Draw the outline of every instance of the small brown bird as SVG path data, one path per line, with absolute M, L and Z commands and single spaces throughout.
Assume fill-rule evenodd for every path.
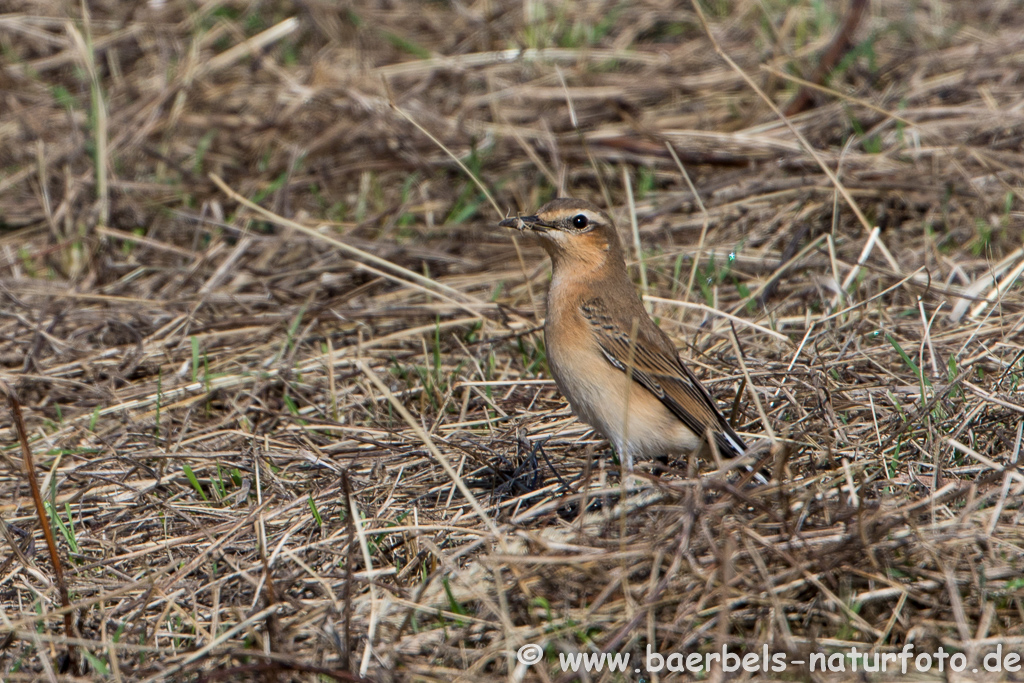
M 535 232 L 552 260 L 552 278 L 547 297 L 547 314 L 544 331 L 548 362 L 557 385 L 568 400 L 575 414 L 611 441 L 629 471 L 635 458 L 693 451 L 710 431 L 721 454 L 727 457 L 741 456 L 747 447 L 723 417 L 711 396 L 681 360 L 670 338 L 652 321 L 627 273 L 622 246 L 609 217 L 596 206 L 585 200 L 558 198 L 542 206 L 535 215 L 504 219 L 500 226 Z

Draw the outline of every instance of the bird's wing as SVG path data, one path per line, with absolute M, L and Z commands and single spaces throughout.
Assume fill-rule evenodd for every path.
M 604 356 L 613 366 L 627 373 L 632 364 L 632 378 L 652 393 L 697 436 L 704 436 L 709 429 L 715 434 L 718 447 L 727 455 L 741 455 L 745 449 L 743 442 L 722 416 L 710 395 L 693 374 L 680 360 L 675 349 L 656 326 L 644 313 L 637 313 L 643 317 L 638 320 L 635 342 L 630 339 L 631 329 L 623 329 L 623 323 L 615 320 L 608 313 L 606 305 L 600 297 L 584 301 L 580 308 L 583 317 L 589 322 Z

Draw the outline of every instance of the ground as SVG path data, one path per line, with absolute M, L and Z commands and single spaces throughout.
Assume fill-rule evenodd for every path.
M 1022 680 L 1010 655 L 1024 650 L 1024 530 L 1021 505 L 1024 225 L 1024 3 L 1016 0 L 796 0 L 435 2 L 111 2 L 12 2 L 0 16 L 0 341 L 3 547 L 0 669 L 4 680 L 232 680 L 515 681 L 744 679 L 829 680 Z M 610 211 L 628 248 L 631 272 L 655 317 L 761 459 L 769 484 L 757 485 L 708 454 L 644 464 L 628 482 L 608 444 L 573 418 L 547 371 L 541 327 L 550 265 L 537 243 L 497 227 L 497 220 L 561 194 L 588 198 Z M 577 653 L 631 655 L 626 673 L 562 671 Z M 670 671 L 722 651 L 761 657 L 751 670 Z M 878 656 L 909 651 L 909 673 L 863 672 Z M 57 576 L 42 527 L 49 527 L 63 575 Z

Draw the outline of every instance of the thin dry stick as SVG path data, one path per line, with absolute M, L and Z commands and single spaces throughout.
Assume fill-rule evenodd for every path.
M 821 84 L 815 83 L 778 69 L 770 65 L 761 65 L 761 70 L 775 77 L 787 80 L 807 88 L 816 90 L 841 100 L 864 107 L 882 115 L 889 119 L 903 124 L 909 127 L 917 127 L 917 123 L 889 110 L 874 104 L 867 100 L 855 97 Z
M 265 620 L 267 615 L 278 610 L 280 605 L 275 605 L 257 612 L 230 628 L 226 629 L 215 638 L 202 647 L 187 656 L 176 664 L 160 671 L 142 681 L 142 683 L 156 683 L 157 681 L 178 680 L 175 676 L 194 662 L 204 658 L 210 652 L 217 649 L 243 631 Z
M 494 119 L 501 122 L 504 126 L 504 130 L 510 132 L 519 146 L 528 157 L 547 179 L 550 184 L 555 188 L 559 188 L 559 182 L 557 177 L 553 171 L 546 165 L 532 145 L 527 142 L 517 126 L 510 124 L 504 114 L 503 108 L 492 101 L 491 112 Z M 491 89 L 491 80 L 488 76 L 488 88 Z
M 933 313 L 930 321 L 926 315 L 923 299 L 918 297 L 918 306 L 922 321 L 923 335 L 922 343 L 920 351 L 919 365 L 920 369 L 924 367 L 923 357 L 925 348 L 928 348 L 933 378 L 941 377 L 937 358 L 932 341 L 931 328 L 936 316 L 937 316 L 945 302 L 940 302 Z
M 917 274 L 924 270 L 923 266 L 913 273 L 902 279 L 893 285 L 867 299 L 824 317 L 813 321 L 812 325 L 819 325 L 836 318 L 844 316 L 854 310 L 862 307 L 869 303 L 882 297 L 886 294 L 902 286 L 909 281 L 914 279 Z
M 688 300 L 690 298 L 697 271 L 710 223 L 710 216 L 694 184 L 670 141 L 666 140 L 665 144 L 671 156 L 679 169 L 697 204 L 702 214 L 702 225 L 696 252 L 693 257 L 685 295 Z
M 398 106 L 390 95 L 390 88 L 386 82 L 384 83 L 389 92 L 389 106 L 400 115 L 408 121 L 450 157 L 460 168 L 477 186 L 486 197 L 491 204 L 499 218 L 504 218 L 504 215 L 497 203 L 487 188 L 480 179 L 475 176 L 465 164 L 438 139 L 428 131 L 414 119 Z
M 856 488 L 852 474 L 849 461 L 846 457 L 841 457 L 841 465 L 843 470 L 849 493 L 848 500 L 851 507 L 859 507 L 860 503 Z
M 768 279 L 748 296 L 735 305 L 731 310 L 733 314 L 745 308 L 749 302 L 756 301 L 763 291 L 767 289 L 771 282 L 780 277 L 789 268 L 800 261 L 809 253 L 818 247 L 821 242 L 825 240 L 826 235 L 820 235 L 803 248 L 795 255 L 777 268 Z
M 719 310 L 704 304 L 682 301 L 654 296 L 645 296 L 644 300 L 653 302 L 669 304 L 688 309 L 699 310 L 709 315 L 721 317 L 750 328 L 792 345 L 792 341 L 788 336 L 757 324 L 751 321 Z
M 235 201 L 265 217 L 272 222 L 295 230 L 308 236 L 327 243 L 363 261 L 376 264 L 402 277 L 403 278 L 361 265 L 374 273 L 407 286 L 426 288 L 430 294 L 439 297 L 477 317 L 482 317 L 479 312 L 467 307 L 464 302 L 485 305 L 469 295 L 353 246 L 301 224 L 278 215 L 245 198 L 230 188 L 217 174 L 211 173 L 208 177 L 227 195 Z
M 600 168 L 590 148 L 585 134 L 579 127 L 576 113 L 570 93 L 561 69 L 556 63 L 555 70 L 563 90 L 567 106 L 569 110 L 571 123 L 578 136 L 581 145 L 595 174 L 604 202 L 610 213 L 613 205 L 610 193 Z
M 830 315 L 815 321 L 811 322 L 806 331 L 803 338 L 787 368 L 787 373 L 791 371 L 811 334 L 815 326 L 819 326 L 828 321 L 845 315 L 848 313 L 884 296 L 884 295 L 901 286 L 911 279 L 924 268 L 922 267 L 910 275 L 886 289 L 871 297 Z
M 847 13 L 828 47 L 818 58 L 818 62 L 811 80 L 815 82 L 823 81 L 828 73 L 837 65 L 842 56 L 848 52 L 853 46 L 852 36 L 860 22 L 863 15 L 869 4 L 869 0 L 851 0 Z M 792 116 L 809 108 L 812 103 L 810 91 L 806 88 L 802 88 L 785 109 L 786 116 Z
M 972 383 L 965 381 L 964 385 L 970 390 L 987 401 L 991 402 L 1019 413 L 1024 413 L 1024 406 L 1012 403 L 1001 399 L 984 390 Z
M 948 318 L 953 322 L 958 322 L 963 316 L 972 301 L 976 301 L 985 289 L 996 285 L 998 277 L 1024 255 L 1024 246 L 1013 252 L 993 266 L 989 264 L 985 274 L 979 275 L 977 279 L 962 290 L 962 296 L 954 305 Z
M 359 675 L 364 677 L 367 673 L 373 649 L 376 627 L 381 617 L 380 611 L 379 598 L 377 594 L 376 583 L 373 579 L 373 569 L 372 558 L 366 536 L 362 526 L 361 517 L 354 497 L 351 493 L 346 475 L 344 483 L 347 490 L 346 494 L 352 526 L 355 532 L 362 555 L 367 577 L 367 583 L 369 587 L 371 607 L 365 646 L 360 664 Z
M 624 49 L 600 49 L 589 46 L 583 49 L 573 48 L 510 48 L 502 50 L 455 55 L 445 55 L 390 64 L 377 67 L 372 70 L 372 74 L 386 76 L 407 76 L 444 69 L 465 70 L 496 64 L 508 64 L 519 61 L 548 63 L 562 61 L 574 64 L 591 61 L 598 63 L 610 60 L 619 60 L 626 63 L 645 65 L 655 65 L 663 62 L 663 55 Z
M 269 45 L 286 37 L 301 27 L 300 20 L 295 17 L 290 17 L 228 49 L 199 65 L 195 78 L 197 80 L 202 77 L 224 69 L 247 57 L 261 54 Z
M 518 237 L 513 233 L 511 237 L 517 256 L 518 261 L 529 298 L 535 321 L 538 325 L 541 318 L 540 313 L 540 309 L 533 288 L 533 284 L 528 272 L 519 242 Z
M 394 98 L 390 96 L 390 89 L 388 86 L 389 98 L 389 106 L 413 125 L 452 159 L 488 199 L 499 218 L 504 218 L 505 214 L 501 210 L 496 201 L 481 180 L 443 143 L 428 131 L 395 103 Z M 513 234 L 512 239 L 523 274 L 535 319 L 539 321 L 539 309 L 517 237 Z
M 257 548 L 263 571 L 263 599 L 265 607 L 270 608 L 278 605 L 277 593 L 274 582 L 274 578 L 266 551 L 267 547 L 267 539 L 265 525 L 262 512 L 257 518 L 254 526 L 257 536 Z M 274 645 L 279 645 L 279 625 L 276 610 L 268 612 L 265 620 L 266 634 L 269 650 L 273 651 L 277 649 Z
M 627 168 L 624 164 L 622 168 L 623 185 L 625 189 L 627 197 L 627 202 L 630 218 L 632 235 L 640 277 L 641 292 L 644 297 L 648 294 L 648 285 L 645 261 L 641 243 L 631 182 Z
M 983 465 L 996 472 L 1001 472 L 1019 482 L 1024 482 L 1024 475 L 1017 471 L 1015 463 L 1008 467 L 1004 467 L 987 457 L 982 455 L 973 449 L 952 438 L 948 438 L 944 440 L 957 450 L 973 458 Z
M 839 305 L 840 301 L 848 295 L 848 289 L 869 257 L 880 232 L 880 228 L 876 227 L 871 230 L 867 240 L 854 266 L 849 272 L 840 286 L 840 290 L 833 301 L 832 306 L 833 309 Z
M 1024 272 L 1024 259 L 1021 259 L 1015 268 L 1010 272 L 971 310 L 970 315 L 972 319 L 977 318 L 991 303 L 1002 299 L 1003 295 L 1009 290 L 1010 286 L 1019 281 L 1019 279 Z
M 771 440 L 775 441 L 776 437 L 766 413 L 757 394 L 757 392 L 744 361 L 742 352 L 734 330 L 729 337 L 732 343 L 734 350 L 748 389 L 753 399 L 765 430 Z
M 990 538 L 995 530 L 1008 495 L 1010 484 L 1010 477 L 1008 471 L 1004 476 L 999 499 L 992 512 L 987 530 L 987 534 Z M 1016 468 L 1019 458 L 1022 442 L 1022 435 L 1024 435 L 1024 421 L 1019 421 L 1018 425 L 1013 455 L 1010 461 L 1010 466 Z
M 811 156 L 843 197 L 866 231 L 870 231 L 872 227 L 846 188 L 841 184 L 836 176 L 806 139 L 777 106 L 761 89 L 723 50 L 714 36 L 708 23 L 698 0 L 691 0 L 692 5 L 715 51 L 758 95 L 795 136 L 802 146 Z
M 74 617 L 70 607 L 69 595 L 57 546 L 35 474 L 34 460 L 20 404 L 12 389 L 0 380 L 0 391 L 7 394 L 8 403 L 15 425 L 24 460 L 25 472 L 31 491 L 38 519 L 41 526 L 54 570 L 57 587 L 62 607 L 66 610 L 63 616 L 66 638 L 74 637 Z M 77 647 L 69 644 L 68 649 L 73 669 L 77 670 Z
M 455 471 L 436 447 L 430 437 L 412 415 L 383 382 L 360 360 L 357 364 L 359 368 L 376 387 L 385 396 L 427 448 L 429 453 L 442 468 L 455 484 L 479 517 L 487 526 L 501 547 L 503 552 L 508 552 L 504 536 L 493 520 L 487 513 L 463 480 Z
M 68 29 L 75 43 L 91 83 L 91 97 L 95 150 L 94 166 L 96 177 L 96 193 L 99 200 L 99 222 L 105 226 L 109 222 L 110 206 L 107 163 L 108 157 L 108 140 L 107 111 L 95 62 L 94 44 L 92 40 L 90 15 L 87 3 L 83 0 L 81 2 L 84 36 L 72 25 L 68 23 Z

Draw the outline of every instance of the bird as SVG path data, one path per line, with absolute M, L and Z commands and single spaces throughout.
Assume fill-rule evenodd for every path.
M 519 215 L 501 220 L 499 226 L 536 234 L 552 262 L 552 273 L 547 296 L 547 312 L 543 330 L 548 364 L 558 389 L 565 396 L 574 414 L 611 442 L 627 472 L 632 472 L 635 459 L 693 452 L 710 434 L 721 456 L 738 457 L 747 451 L 743 440 L 724 418 L 712 397 L 681 359 L 669 336 L 652 320 L 628 274 L 622 245 L 610 217 L 591 201 L 559 197 L 541 206 L 534 215 Z

